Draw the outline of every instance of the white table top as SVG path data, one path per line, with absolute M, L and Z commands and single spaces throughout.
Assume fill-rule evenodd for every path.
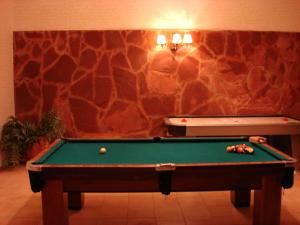
M 249 126 L 254 125 L 252 126 L 263 125 L 299 125 L 300 127 L 300 121 L 292 118 L 286 117 L 277 117 L 273 116 L 275 117 L 175 117 L 165 118 L 165 122 L 167 125 L 182 126 L 235 126 L 244 125 Z

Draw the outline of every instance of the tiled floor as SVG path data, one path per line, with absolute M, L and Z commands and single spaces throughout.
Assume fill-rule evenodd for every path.
M 251 224 L 253 205 L 253 201 L 250 208 L 243 208 L 237 209 L 232 206 L 229 199 L 229 192 L 198 192 L 194 193 L 173 193 L 167 198 L 158 193 L 136 193 L 104 194 L 86 194 L 85 205 L 81 211 L 70 211 L 70 225 L 203 225 L 238 225 Z M 24 165 L 14 169 L 0 171 L 0 225 L 41 225 L 41 202 L 39 193 L 34 194 L 30 190 L 27 173 Z M 293 188 L 285 190 L 283 194 L 281 224 L 286 225 L 300 225 L 300 171 L 295 176 L 295 184 Z

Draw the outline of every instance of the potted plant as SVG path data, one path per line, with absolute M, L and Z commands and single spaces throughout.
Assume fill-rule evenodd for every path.
M 44 113 L 40 122 L 37 126 L 36 129 L 36 134 L 38 137 L 37 141 L 30 147 L 26 149 L 26 159 L 30 159 L 36 155 L 41 151 L 47 147 L 49 143 L 50 143 L 54 140 L 63 136 L 65 130 L 62 121 L 54 111 L 49 111 L 45 113 Z
M 25 158 L 29 159 L 34 156 L 46 146 L 50 142 L 57 138 L 61 138 L 64 132 L 64 127 L 60 119 L 54 111 L 50 111 L 43 114 L 41 121 L 37 124 L 28 121 L 22 122 L 13 116 L 9 117 L 8 121 L 3 125 L 2 130 L 1 136 L 0 147 L 4 152 L 4 160 L 3 165 L 7 167 L 8 166 L 15 166 L 21 163 Z
M 44 113 L 40 122 L 37 128 L 37 133 L 39 137 L 41 137 L 46 138 L 48 142 L 50 142 L 54 140 L 63 136 L 65 130 L 62 122 L 58 115 L 53 111 L 49 111 L 45 113 Z

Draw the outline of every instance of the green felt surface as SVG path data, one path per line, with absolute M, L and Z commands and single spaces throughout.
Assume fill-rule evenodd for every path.
M 62 141 L 51 149 L 51 150 L 36 162 L 36 164 L 69 164 L 146 164 L 169 163 L 211 163 L 246 162 L 261 162 L 283 160 L 287 160 L 279 154 L 275 154 L 267 148 L 261 145 L 252 144 L 242 139 L 228 139 L 212 139 L 180 140 L 180 139 L 168 141 L 127 141 L 123 140 L 113 141 L 104 140 L 94 141 Z M 230 153 L 226 152 L 227 145 L 236 145 L 244 143 L 253 147 L 255 152 L 254 154 L 244 154 Z M 104 146 L 107 150 L 107 154 L 99 154 L 99 149 Z

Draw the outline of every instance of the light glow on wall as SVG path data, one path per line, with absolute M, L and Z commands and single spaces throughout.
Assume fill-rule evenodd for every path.
M 158 15 L 154 22 L 153 28 L 154 27 L 158 29 L 190 29 L 194 27 L 195 27 L 195 20 L 193 16 L 184 10 L 178 10 L 176 11 L 168 11 L 161 15 Z

